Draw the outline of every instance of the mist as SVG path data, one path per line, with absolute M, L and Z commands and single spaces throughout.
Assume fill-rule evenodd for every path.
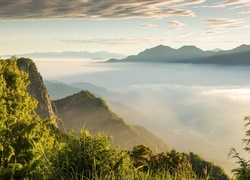
M 128 117 L 126 120 L 130 123 L 142 125 L 164 140 L 171 148 L 175 148 L 180 151 L 192 151 L 205 157 L 212 159 L 227 161 L 227 156 L 229 149 L 233 147 L 238 150 L 242 150 L 242 145 L 241 140 L 244 136 L 244 125 L 243 118 L 250 114 L 250 67 L 238 67 L 184 64 L 124 63 L 108 63 L 88 61 L 72 60 L 67 59 L 59 62 L 54 60 L 35 60 L 38 68 L 44 78 L 50 80 L 57 80 L 65 83 L 82 82 L 87 82 L 97 86 L 105 87 L 110 90 L 120 92 L 121 96 L 107 97 L 103 97 L 126 105 L 133 108 L 145 116 L 145 120 L 131 122 Z

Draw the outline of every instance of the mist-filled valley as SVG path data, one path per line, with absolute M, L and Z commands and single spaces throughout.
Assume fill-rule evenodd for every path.
M 104 88 L 108 93 L 102 93 L 102 91 L 95 93 L 105 99 L 113 111 L 124 118 L 127 122 L 144 126 L 167 143 L 170 148 L 175 148 L 180 151 L 192 151 L 201 155 L 206 158 L 221 161 L 233 161 L 227 157 L 230 148 L 234 147 L 238 150 L 242 149 L 242 145 L 241 140 L 244 135 L 244 125 L 243 118 L 249 114 L 250 98 L 250 74 L 249 67 L 231 66 L 223 66 L 164 63 L 106 63 L 95 60 L 65 59 L 61 60 L 55 59 L 37 59 L 33 58 L 43 78 L 52 82 L 61 83 L 73 87 L 73 84 L 80 86 L 78 82 L 84 82 L 89 83 L 97 87 Z M 135 113 L 130 113 L 133 111 L 126 111 L 124 107 L 131 108 Z

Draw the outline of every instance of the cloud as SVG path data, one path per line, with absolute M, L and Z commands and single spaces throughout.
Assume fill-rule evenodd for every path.
M 181 27 L 185 25 L 184 24 L 178 21 L 177 21 L 171 20 L 173 21 L 168 21 L 169 26 L 170 25 L 169 29 L 177 29 L 181 30 Z
M 144 23 L 139 26 L 143 27 L 148 28 L 156 27 L 156 25 L 148 23 Z
M 185 1 L 180 3 L 179 5 L 184 6 L 194 5 L 203 3 L 204 2 L 206 1 L 204 0 L 188 0 L 190 1 Z
M 172 26 L 184 26 L 184 24 L 178 21 L 168 21 L 168 25 L 169 24 Z
M 220 18 L 212 18 L 214 19 L 209 19 L 205 21 L 206 24 L 210 26 L 222 26 L 235 24 L 240 22 L 239 21 L 234 19 Z
M 141 1 L 133 0 L 122 1 L 112 0 L 74 0 L 70 1 L 66 0 L 55 1 L 45 0 L 41 1 L 31 0 L 15 0 L 9 1 L 5 0 L 0 2 L 0 19 L 5 20 L 11 20 L 34 19 L 80 19 L 84 18 L 89 19 L 116 19 L 139 18 L 161 18 L 171 16 L 194 16 L 194 14 L 191 10 L 185 9 L 175 8 L 171 8 L 171 3 L 175 3 L 179 1 L 175 0 L 139 0 Z
M 226 0 L 221 2 L 219 2 L 208 6 L 204 6 L 202 7 L 211 8 L 220 8 L 230 6 L 239 5 L 237 8 L 243 7 L 247 5 L 248 6 L 249 4 L 249 0 Z
M 239 29 L 248 28 L 249 26 L 250 25 L 242 24 L 246 22 L 241 19 L 235 19 L 219 18 L 212 18 L 214 19 L 209 19 L 204 22 L 210 27 L 208 29 L 207 27 L 205 34 L 212 34 L 209 32 L 218 32 L 216 33 L 222 32 L 226 32 L 224 31 L 219 31 L 217 30 L 228 29 Z
M 146 127 L 158 135 L 162 134 L 162 138 L 171 145 L 179 149 L 186 151 L 191 149 L 196 152 L 210 157 L 211 158 L 221 158 L 225 157 L 230 147 L 238 147 L 242 136 L 243 117 L 248 114 L 247 106 L 250 105 L 250 89 L 245 89 L 225 87 L 188 86 L 161 84 L 146 84 L 133 86 L 135 92 L 140 92 L 139 96 L 134 98 L 134 102 L 133 106 L 149 118 L 154 120 L 152 126 Z M 185 142 L 190 148 L 183 147 L 181 142 Z M 173 134 L 167 133 L 171 130 Z
M 63 42 L 74 43 L 88 43 L 105 44 L 109 45 L 120 44 L 128 44 L 141 43 L 150 42 L 154 41 L 152 39 L 140 38 L 128 38 L 124 37 L 118 38 L 99 38 L 83 37 L 85 38 L 81 38 L 63 39 L 59 40 Z
M 240 4 L 249 3 L 249 0 L 226 0 L 224 1 L 220 4 L 218 5 L 225 6 L 233 5 Z

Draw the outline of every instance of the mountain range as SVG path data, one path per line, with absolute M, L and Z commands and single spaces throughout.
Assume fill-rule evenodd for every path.
M 78 82 L 69 84 L 65 84 L 65 83 L 46 80 L 44 80 L 44 83 L 47 89 L 51 99 L 54 100 L 62 99 L 73 94 L 81 92 L 82 90 L 86 90 L 92 92 L 95 96 L 103 98 L 107 102 L 108 106 L 112 109 L 112 111 L 118 114 L 130 124 L 147 124 L 150 126 L 149 122 L 152 122 L 149 120 L 143 115 L 139 112 L 133 108 L 121 103 L 117 100 L 124 97 L 128 96 L 114 91 L 109 90 L 103 87 L 96 86 L 89 83 L 83 82 Z
M 119 60 L 117 59 L 111 59 L 107 61 L 108 63 L 123 62 L 150 62 L 150 63 L 154 62 L 169 63 L 184 63 L 203 64 L 226 65 L 250 65 L 250 45 L 242 45 L 233 49 L 229 50 L 209 51 L 204 51 L 194 46 L 184 46 L 178 49 L 175 49 L 168 46 L 159 45 L 155 47 L 148 49 L 136 55 L 132 55 L 125 58 Z

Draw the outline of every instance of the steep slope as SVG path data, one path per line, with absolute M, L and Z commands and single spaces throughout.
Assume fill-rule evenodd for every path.
M 122 148 L 126 148 L 130 149 L 136 145 L 140 144 L 144 144 L 150 147 L 156 151 L 157 150 L 165 151 L 167 149 L 167 145 L 160 139 L 142 127 L 129 125 L 125 121 L 110 110 L 105 101 L 100 98 L 95 97 L 94 95 L 87 91 L 82 91 L 78 93 L 59 100 L 54 101 L 57 109 L 57 114 L 59 118 L 63 121 L 64 127 L 60 126 L 58 127 L 63 128 L 67 131 L 71 130 L 72 128 L 76 129 L 78 128 L 85 127 L 94 133 L 101 132 L 113 137 L 113 145 L 118 145 Z
M 37 114 L 43 119 L 46 118 L 53 118 L 55 115 L 53 111 L 53 107 L 49 97 L 49 95 L 43 81 L 42 77 L 38 71 L 36 66 L 34 62 L 30 59 L 26 58 L 20 58 L 17 60 L 17 64 L 20 70 L 27 72 L 29 75 L 28 79 L 30 82 L 29 86 L 28 86 L 27 90 L 31 95 L 33 97 L 37 99 L 38 101 L 38 105 L 36 109 Z

